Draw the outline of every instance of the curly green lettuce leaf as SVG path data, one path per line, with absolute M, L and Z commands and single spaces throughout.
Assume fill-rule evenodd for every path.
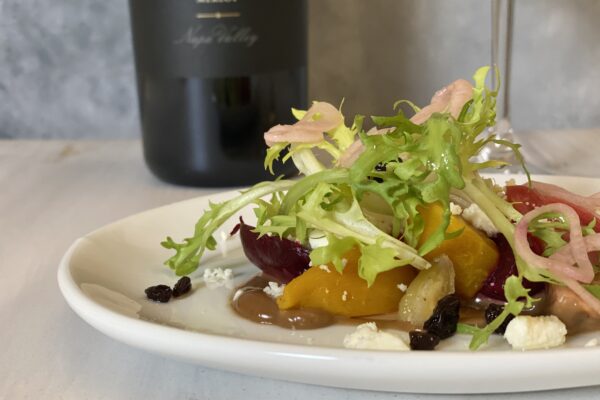
M 255 202 L 262 197 L 273 193 L 287 190 L 293 186 L 296 182 L 287 180 L 281 180 L 273 182 L 266 182 L 260 183 L 251 188 L 232 199 L 218 204 L 210 203 L 208 208 L 196 223 L 193 237 L 184 239 L 182 243 L 177 243 L 170 237 L 161 243 L 164 248 L 176 250 L 176 254 L 169 258 L 165 263 L 180 276 L 189 274 L 197 269 L 200 260 L 205 250 L 214 250 L 216 246 L 216 241 L 212 234 L 227 220 L 246 206 Z
M 273 163 L 278 160 L 285 162 L 292 158 L 295 165 L 302 174 L 309 175 L 327 169 L 319 160 L 313 151 L 320 150 L 328 154 L 331 159 L 332 165 L 337 165 L 338 161 L 341 156 L 354 142 L 358 133 L 362 130 L 362 125 L 365 117 L 357 115 L 354 119 L 353 124 L 349 127 L 343 123 L 331 130 L 324 132 L 323 140 L 315 143 L 299 143 L 295 144 L 287 143 L 276 143 L 268 149 L 264 164 L 264 168 L 273 173 Z M 299 120 L 305 116 L 306 111 L 302 110 L 292 109 L 292 114 Z M 314 120 L 318 120 L 320 114 L 316 113 L 313 117 Z M 288 151 L 282 156 L 285 150 Z
M 518 316 L 525 307 L 530 308 L 537 299 L 529 297 L 529 290 L 523 287 L 522 282 L 522 278 L 515 276 L 510 276 L 505 283 L 504 290 L 507 301 L 501 314 L 485 327 L 481 329 L 473 329 L 473 337 L 468 348 L 472 350 L 477 350 L 481 345 L 485 344 L 496 329 L 498 329 L 509 315 Z
M 344 258 L 346 254 L 354 248 L 360 246 L 360 242 L 352 237 L 339 238 L 335 235 L 331 234 L 326 235 L 328 244 L 325 246 L 313 249 L 310 254 L 312 265 L 322 265 L 332 263 L 338 272 L 342 272 L 345 266 Z
M 296 211 L 297 217 L 303 220 L 310 226 L 323 232 L 342 238 L 351 238 L 361 245 L 361 250 L 369 245 L 376 246 L 380 249 L 388 249 L 381 252 L 383 257 L 378 260 L 385 262 L 379 266 L 369 261 L 375 260 L 372 256 L 372 248 L 367 248 L 369 254 L 359 269 L 359 274 L 368 284 L 372 284 L 377 274 L 386 270 L 402 265 L 410 264 L 417 268 L 424 269 L 429 268 L 430 264 L 416 253 L 415 249 L 395 238 L 383 232 L 367 220 L 354 196 L 350 196 L 344 204 L 340 203 L 335 207 L 331 208 L 323 206 L 323 199 L 327 198 L 329 193 L 338 191 L 331 184 L 319 183 L 305 198 L 303 203 L 299 205 Z M 393 263 L 389 261 L 390 254 L 397 259 Z M 334 249 L 329 249 L 330 254 L 334 253 Z M 320 250 L 318 254 L 327 250 Z M 338 250 L 336 254 L 341 256 Z

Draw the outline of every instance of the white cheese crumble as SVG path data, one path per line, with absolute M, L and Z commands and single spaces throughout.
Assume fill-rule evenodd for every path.
M 229 289 L 233 288 L 233 273 L 231 269 L 213 268 L 206 268 L 204 271 L 203 276 L 206 286 L 210 289 L 214 289 L 220 287 L 225 287 Z
M 545 349 L 559 346 L 565 343 L 567 332 L 566 325 L 555 316 L 517 316 L 507 326 L 504 336 L 514 349 L 522 350 Z
M 342 294 L 342 301 L 345 301 L 343 302 L 347 301 L 348 293 L 345 289 L 344 292 Z
M 263 292 L 275 299 L 282 296 L 284 292 L 285 287 L 285 283 L 280 285 L 279 283 L 270 281 L 267 286 L 263 288 Z
M 219 245 L 222 257 L 224 258 L 228 255 L 228 251 L 227 242 L 229 235 L 225 231 L 221 230 L 220 233 L 220 240 L 221 238 L 220 245 Z
M 342 267 L 344 267 L 345 268 L 347 264 L 348 260 L 346 258 L 342 258 L 341 261 Z
M 331 271 L 327 265 L 323 264 L 321 265 L 319 265 L 319 269 L 320 269 L 328 273 L 331 273 Z
M 405 292 L 406 292 L 406 291 L 408 287 L 408 286 L 402 283 L 400 284 L 398 284 L 397 287 L 400 291 Z
M 450 210 L 452 215 L 461 215 L 463 211 L 462 207 L 452 202 L 450 202 Z
M 499 232 L 496 228 L 492 222 L 485 213 L 481 210 L 477 204 L 473 203 L 470 206 L 463 210 L 462 215 L 463 218 L 476 228 L 485 232 L 489 236 L 495 236 Z
M 594 338 L 588 341 L 584 344 L 584 347 L 594 347 L 598 346 L 599 342 L 598 338 Z
M 398 336 L 388 332 L 380 331 L 374 322 L 368 322 L 358 326 L 354 332 L 346 335 L 343 342 L 345 348 L 353 349 L 376 350 L 387 350 L 406 351 L 410 350 L 406 343 Z

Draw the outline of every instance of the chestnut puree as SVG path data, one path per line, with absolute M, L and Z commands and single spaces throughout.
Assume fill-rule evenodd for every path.
M 262 291 L 272 279 L 268 279 L 262 275 L 257 275 L 236 289 L 243 291 L 231 303 L 233 309 L 240 316 L 251 321 L 264 324 L 275 325 L 289 329 L 315 329 L 337 324 L 356 325 L 371 321 L 375 321 L 380 329 L 393 329 L 407 331 L 419 328 L 409 323 L 396 320 L 396 314 L 380 315 L 370 317 L 352 318 L 335 316 L 325 311 L 316 309 L 300 309 L 280 310 L 275 300 Z M 476 324 L 484 323 L 483 311 L 469 308 L 465 310 L 461 309 L 461 322 Z
M 234 310 L 239 316 L 252 321 L 264 324 L 271 324 L 290 329 L 314 329 L 329 326 L 336 322 L 334 316 L 324 311 L 315 309 L 304 309 L 282 310 L 279 309 L 275 300 L 263 291 L 264 287 L 268 286 L 269 279 L 261 275 L 257 275 L 241 286 L 236 289 L 243 291 L 231 303 Z
M 240 317 L 257 323 L 275 325 L 289 329 L 314 329 L 326 327 L 335 324 L 357 325 L 370 321 L 376 322 L 379 328 L 408 331 L 420 328 L 411 324 L 393 319 L 397 316 L 393 314 L 358 318 L 348 318 L 335 316 L 325 311 L 316 309 L 302 309 L 280 310 L 275 300 L 264 292 L 263 288 L 268 286 L 268 282 L 273 280 L 259 274 L 236 289 L 243 291 L 231 303 L 233 309 Z M 541 300 L 531 311 L 522 314 L 539 315 L 555 314 L 566 324 L 569 334 L 571 334 L 600 330 L 600 320 L 587 315 L 574 298 L 560 294 L 552 293 Z M 460 322 L 481 327 L 485 325 L 484 309 L 462 305 L 460 312 Z M 559 297 L 550 299 L 546 297 Z

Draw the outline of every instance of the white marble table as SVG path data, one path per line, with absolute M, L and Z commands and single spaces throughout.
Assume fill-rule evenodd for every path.
M 0 399 L 262 399 L 399 399 L 458 398 L 462 396 L 438 396 L 365 392 L 321 387 L 263 379 L 215 370 L 168 359 L 141 351 L 112 340 L 90 327 L 71 311 L 61 296 L 56 283 L 56 271 L 59 260 L 70 243 L 87 232 L 112 221 L 142 210 L 209 193 L 215 190 L 177 187 L 163 183 L 152 177 L 143 164 L 139 141 L 78 142 L 0 141 L 0 367 Z M 586 131 L 567 134 L 531 133 L 524 144 L 538 165 L 535 169 L 543 172 L 600 176 L 597 152 L 600 132 Z M 538 393 L 468 396 L 472 399 L 545 399 L 598 399 L 600 386 Z

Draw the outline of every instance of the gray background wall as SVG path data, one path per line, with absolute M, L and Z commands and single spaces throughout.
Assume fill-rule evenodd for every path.
M 52 1 L 30 0 L 0 0 L 0 137 L 29 138 L 92 138 L 135 137 L 139 135 L 127 2 L 123 0 Z M 310 97 L 336 103 L 345 96 L 345 113 L 380 114 L 389 110 L 395 99 L 408 98 L 420 104 L 426 103 L 434 90 L 457 77 L 469 77 L 477 67 L 489 63 L 490 19 L 490 0 L 310 0 Z M 512 106 L 514 126 L 520 130 L 600 127 L 600 0 L 516 0 Z

